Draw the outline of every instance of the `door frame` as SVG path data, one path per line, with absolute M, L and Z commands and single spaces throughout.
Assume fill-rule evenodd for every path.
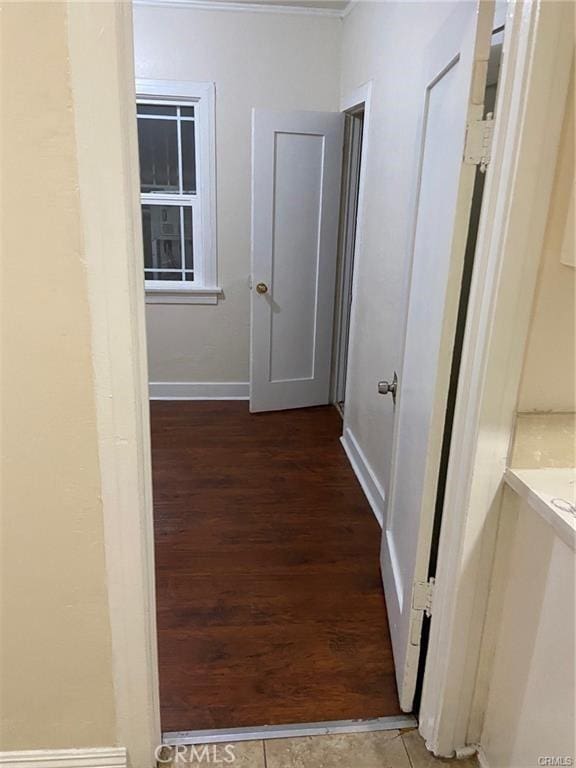
M 67 3 L 68 39 L 77 149 L 82 246 L 91 325 L 91 355 L 100 477 L 100 482 L 116 730 L 115 746 L 126 748 L 130 768 L 152 768 L 156 761 L 154 751 L 161 739 L 157 650 L 153 520 L 143 251 L 141 223 L 133 37 L 132 3 L 117 1 L 108 3 Z
M 365 228 L 364 224 L 365 210 L 366 182 L 368 165 L 372 104 L 373 80 L 369 80 L 342 96 L 340 103 L 340 112 L 344 114 L 364 106 L 364 118 L 362 132 L 361 152 L 355 234 L 353 252 L 352 287 L 351 286 L 352 296 L 348 333 L 348 338 L 352 339 L 355 333 L 357 310 L 357 291 L 359 264 L 362 252 Z M 351 349 L 349 343 L 346 358 L 346 372 L 345 391 L 349 391 L 350 383 L 350 361 Z M 346 423 L 343 419 L 343 431 Z M 331 395 L 334 390 L 331 386 Z
M 351 303 L 348 321 L 347 338 L 351 339 L 354 310 L 355 286 L 357 282 L 357 263 L 362 241 L 364 205 L 365 182 L 367 171 L 367 150 L 373 81 L 371 80 L 346 94 L 341 100 L 340 112 L 344 114 L 352 114 L 361 108 L 363 112 L 363 123 L 362 127 L 360 164 L 358 178 L 358 187 L 354 241 L 350 254 L 346 249 L 345 244 L 339 243 L 340 252 L 338 257 L 345 261 L 352 259 L 351 286 Z M 345 392 L 348 385 L 348 365 L 350 349 L 348 344 L 346 355 L 342 356 L 341 341 L 342 307 L 335 306 L 335 315 L 333 349 L 333 365 L 331 387 L 331 396 L 333 403 L 337 406 L 338 383 L 342 367 L 346 366 Z M 347 194 L 346 205 L 340 209 L 341 220 L 346 212 L 345 208 L 349 205 L 348 192 L 343 189 L 341 195 Z M 341 304 L 341 296 L 336 296 L 336 302 Z M 345 266 L 339 266 L 343 275 L 345 271 Z
M 569 4 L 549 4 L 542 0 L 519 0 L 511 6 L 505 37 L 505 55 L 497 107 L 499 116 L 485 192 L 454 425 L 452 455 L 460 453 L 461 475 L 449 470 L 435 597 L 420 716 L 420 730 L 432 752 L 447 756 L 479 740 L 487 673 L 480 649 L 495 532 L 491 502 L 497 497 L 512 429 L 519 380 L 538 263 L 565 100 L 572 46 Z M 138 174 L 136 124 L 130 100 L 135 99 L 130 5 L 116 2 L 107 8 L 116 38 L 99 37 L 94 46 L 100 65 L 114 64 L 118 88 L 112 89 L 88 67 L 85 56 L 71 59 L 71 70 L 82 99 L 76 107 L 78 140 L 86 156 L 79 191 L 87 195 L 83 209 L 84 226 L 95 240 L 87 245 L 87 279 L 93 326 L 93 360 L 103 495 L 104 522 L 118 744 L 127 748 L 130 764 L 151 768 L 155 764 L 154 747 L 160 739 L 151 489 L 142 243 L 139 228 Z M 353 285 L 361 256 L 370 109 L 370 97 L 365 106 L 364 146 Z M 109 158 L 111 146 L 125 178 L 119 189 L 120 201 L 110 193 L 98 164 L 93 161 L 94 150 Z M 103 124 L 94 88 L 115 113 L 113 122 Z M 102 219 L 117 225 L 117 232 L 103 232 Z M 356 312 L 353 294 L 350 334 L 354 337 Z M 110 247 L 104 247 L 98 238 L 105 236 Z M 506 371 L 497 361 L 508 359 Z

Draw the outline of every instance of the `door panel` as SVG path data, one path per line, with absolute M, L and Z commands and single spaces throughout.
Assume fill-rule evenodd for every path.
M 253 110 L 253 201 L 251 369 L 250 410 L 259 411 L 303 407 L 329 403 L 329 397 L 340 183 L 343 118 L 341 114 L 302 112 L 283 113 L 264 110 Z M 265 294 L 256 290 L 258 283 L 267 287 Z
M 476 168 L 463 162 L 467 121 L 481 117 L 491 30 L 492 7 L 483 1 L 479 6 L 465 2 L 454 12 L 426 52 L 419 187 L 413 237 L 412 268 L 403 360 L 395 425 L 394 450 L 389 500 L 382 546 L 382 570 L 401 705 L 405 712 L 412 708 L 418 670 L 423 613 L 416 599 L 427 579 L 439 467 L 469 216 Z
M 270 296 L 283 311 L 271 313 L 271 343 L 270 382 L 313 379 L 314 373 L 315 318 L 317 314 L 318 248 L 321 217 L 321 196 L 324 143 L 322 136 L 278 132 L 276 136 L 274 162 L 275 166 L 273 238 L 273 264 Z

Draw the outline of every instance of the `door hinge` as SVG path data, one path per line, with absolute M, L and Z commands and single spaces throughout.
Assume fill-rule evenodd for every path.
M 478 165 L 483 174 L 491 160 L 491 155 L 494 126 L 493 114 L 490 112 L 485 120 L 472 121 L 468 123 L 464 153 L 464 162 L 467 164 Z
M 432 613 L 433 596 L 435 580 L 432 576 L 427 582 L 415 582 L 414 584 L 412 602 L 412 608 L 417 611 L 423 611 L 429 618 Z

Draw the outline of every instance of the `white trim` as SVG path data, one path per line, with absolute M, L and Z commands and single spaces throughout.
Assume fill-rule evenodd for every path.
M 503 68 L 500 82 L 492 159 L 488 171 L 481 217 L 454 421 L 441 534 L 434 601 L 420 715 L 420 729 L 429 749 L 439 756 L 451 757 L 457 749 L 479 742 L 490 673 L 490 659 L 482 657 L 481 645 L 492 566 L 503 475 L 512 432 L 521 370 L 563 116 L 573 44 L 569 4 L 521 0 L 510 4 L 504 40 Z
M 0 766 L 7 768 L 127 768 L 127 754 L 125 748 L 117 747 L 115 748 L 98 748 L 43 750 L 33 750 L 0 752 Z
M 180 103 L 181 100 L 197 101 L 201 99 L 209 99 L 214 94 L 215 86 L 213 81 L 195 81 L 140 78 L 136 78 L 136 100 L 146 100 L 150 103 L 157 99 L 161 100 L 165 99 L 172 100 L 176 103 Z
M 346 375 L 349 358 L 349 348 L 352 308 L 351 303 L 353 286 L 356 239 L 358 220 L 358 196 L 360 189 L 362 162 L 362 142 L 364 138 L 364 120 L 360 134 L 358 127 L 358 110 L 353 107 L 364 107 L 364 94 L 349 107 L 345 106 L 341 110 L 349 121 L 347 129 L 345 124 L 342 166 L 341 197 L 339 211 L 339 225 L 335 307 L 334 314 L 333 346 L 331 380 L 331 400 L 344 419 L 343 403 L 345 399 Z M 349 236 L 351 223 L 354 236 L 352 241 Z M 346 105 L 346 99 L 341 102 Z
M 207 287 L 194 287 L 188 288 L 181 283 L 170 284 L 169 288 L 163 287 L 151 287 L 148 281 L 146 285 L 146 304 L 217 304 L 219 299 L 223 294 L 222 288 L 218 287 L 211 288 Z
M 170 746 L 244 741 L 277 739 L 348 733 L 361 733 L 392 730 L 415 727 L 417 722 L 413 715 L 402 715 L 377 718 L 369 720 L 354 720 L 265 726 L 191 731 L 169 732 L 163 734 L 163 743 Z
M 341 18 L 343 19 L 347 18 L 355 7 L 359 4 L 361 0 L 348 0 L 348 2 L 344 9 L 340 13 Z
M 195 279 L 198 272 L 198 280 L 194 287 L 216 286 L 218 282 L 217 269 L 217 207 L 216 192 L 215 83 L 210 81 L 204 82 L 158 79 L 136 78 L 136 100 L 145 100 L 149 101 L 171 99 L 181 102 L 188 100 L 195 103 L 197 178 L 197 187 L 195 196 L 185 195 L 163 196 L 147 194 L 141 196 L 149 204 L 154 198 L 167 204 L 182 205 L 182 200 L 193 198 L 200 207 L 201 231 L 201 249 L 197 248 L 198 243 L 194 240 L 195 257 L 200 249 L 201 256 L 200 263 L 195 263 Z M 153 288 L 147 280 L 147 288 Z M 197 303 L 216 303 L 214 302 L 193 302 Z
M 149 382 L 149 396 L 151 400 L 248 400 L 250 387 L 249 382 Z
M 364 118 L 366 122 L 366 113 L 370 105 L 373 86 L 373 81 L 370 80 L 341 97 L 340 104 L 340 111 L 343 112 L 349 111 L 364 104 L 365 113 Z M 365 138 L 363 135 L 363 141 Z
M 227 2 L 219 0 L 134 0 L 134 6 L 146 6 L 163 7 L 212 11 L 239 12 L 266 13 L 328 17 L 341 19 L 348 15 L 351 2 L 342 10 L 331 8 L 313 7 L 290 5 L 262 4 L 239 2 Z
M 374 514 L 380 526 L 383 527 L 385 508 L 385 492 L 378 480 L 373 470 L 360 447 L 350 428 L 345 428 L 344 433 L 340 439 L 351 465 Z
M 77 146 L 82 235 L 82 262 L 85 268 L 92 337 L 91 355 L 93 368 L 98 443 L 115 707 L 116 743 L 127 749 L 131 767 L 150 768 L 155 764 L 154 751 L 161 738 L 157 654 L 149 410 L 147 399 L 147 376 L 142 233 L 138 183 L 138 152 L 135 111 L 132 7 L 130 3 L 68 3 L 67 10 L 69 54 Z
M 370 144 L 373 80 L 369 80 L 341 97 L 340 110 L 344 112 L 364 103 L 364 122 L 362 136 L 362 148 L 359 183 L 357 210 L 356 232 L 354 248 L 354 259 L 352 281 L 352 298 L 350 311 L 347 371 L 345 390 L 347 398 L 352 390 L 350 355 L 352 348 L 352 343 L 357 334 L 358 300 L 358 293 L 357 289 L 365 232 L 366 181 L 370 158 Z M 345 406 L 343 438 L 349 430 L 348 425 L 348 412 Z M 384 506 L 381 514 L 375 515 L 382 527 L 384 518 Z M 385 497 L 385 490 L 381 488 L 382 496 Z

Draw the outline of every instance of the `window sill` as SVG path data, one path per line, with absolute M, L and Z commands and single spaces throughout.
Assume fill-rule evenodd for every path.
M 220 287 L 206 288 L 193 287 L 187 288 L 183 287 L 173 288 L 154 288 L 146 286 L 146 304 L 205 304 L 216 305 L 223 292 Z

